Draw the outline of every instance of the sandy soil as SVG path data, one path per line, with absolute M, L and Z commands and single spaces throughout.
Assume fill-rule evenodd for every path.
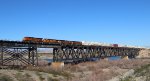
M 132 70 L 133 69 L 138 68 L 144 65 L 149 64 L 150 64 L 150 59 L 132 59 L 128 60 L 123 59 L 119 60 L 111 61 L 106 60 L 102 60 L 94 62 L 86 62 L 74 65 L 69 64 L 64 66 L 64 68 L 60 70 L 61 69 L 54 70 L 51 66 L 47 66 L 47 62 L 42 60 L 39 60 L 39 63 L 42 65 L 38 67 L 34 67 L 32 66 L 27 68 L 23 70 L 16 70 L 0 69 L 0 78 L 1 80 L 2 76 L 8 76 L 14 81 L 108 81 L 118 76 L 123 75 Z M 140 57 L 144 56 L 149 55 L 149 50 L 142 50 L 140 53 L 139 57 Z M 113 81 L 115 81 L 114 79 Z

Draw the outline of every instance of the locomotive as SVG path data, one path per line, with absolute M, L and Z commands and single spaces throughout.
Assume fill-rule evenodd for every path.
M 23 42 L 38 43 L 50 43 L 54 44 L 67 45 L 82 45 L 82 42 L 76 41 L 60 40 L 55 39 L 51 39 L 41 38 L 31 37 L 24 37 L 23 40 Z

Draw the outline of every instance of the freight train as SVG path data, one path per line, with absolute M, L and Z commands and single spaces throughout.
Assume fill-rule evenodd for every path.
M 108 44 L 96 42 L 89 42 L 81 41 L 83 42 L 77 41 L 72 41 L 64 40 L 50 39 L 43 38 L 29 37 L 24 37 L 23 40 L 23 42 L 36 43 L 44 43 L 49 44 L 47 43 L 54 44 L 59 44 L 64 46 L 69 45 L 74 45 L 79 46 L 83 45 L 96 46 L 105 46 L 114 47 L 118 47 L 118 44 Z
M 41 38 L 31 37 L 24 37 L 23 40 L 23 42 L 38 43 L 50 43 L 54 44 L 67 45 L 82 45 L 82 42 L 76 41 L 60 40 L 52 39 Z

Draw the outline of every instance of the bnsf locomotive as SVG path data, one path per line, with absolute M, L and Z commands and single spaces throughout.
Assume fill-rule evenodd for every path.
M 39 38 L 31 37 L 24 37 L 23 40 L 23 42 L 28 42 L 32 43 L 30 42 L 35 43 L 50 43 L 64 45 L 82 45 L 82 42 L 76 41 L 60 40 L 52 39 Z

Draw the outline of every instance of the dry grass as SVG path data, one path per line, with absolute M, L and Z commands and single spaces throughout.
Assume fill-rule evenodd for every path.
M 77 76 L 71 80 L 69 81 L 105 81 L 111 79 L 111 78 L 121 74 L 129 70 L 130 69 L 138 68 L 139 67 L 143 65 L 148 64 L 150 63 L 150 60 L 149 59 L 145 60 L 147 59 L 144 60 L 140 59 L 135 59 L 131 60 L 123 60 L 109 61 L 103 60 L 95 62 L 88 62 L 82 63 L 75 65 L 68 65 L 63 69 L 69 71 L 73 73 L 78 73 L 78 76 Z M 88 75 L 87 72 L 90 72 Z M 82 74 L 82 78 L 81 76 Z
M 13 79 L 11 77 L 0 73 L 0 81 L 13 81 Z
M 32 81 L 34 80 L 30 77 L 32 76 L 30 75 L 26 73 L 27 74 L 17 73 L 15 76 L 15 78 L 19 81 Z
M 27 67 L 26 70 L 33 71 L 42 72 L 52 74 L 54 78 L 55 77 L 62 76 L 67 79 L 71 79 L 73 76 L 70 72 L 66 71 L 65 71 L 61 69 L 57 70 L 59 69 L 56 70 L 52 68 L 49 66 L 42 66 L 38 67 L 30 66 L 31 67 Z
M 124 73 L 130 69 L 134 69 L 147 64 L 150 64 L 150 59 L 135 59 L 131 60 L 122 60 L 110 61 L 102 60 L 95 62 L 86 62 L 74 65 L 69 64 L 67 65 L 62 69 L 58 69 L 56 70 L 52 68 L 49 66 L 42 65 L 38 67 L 30 66 L 25 69 L 25 71 L 28 70 L 31 72 L 28 74 L 17 74 L 14 76 L 18 79 L 16 80 L 21 80 L 20 76 L 21 77 L 25 79 L 24 77 L 29 77 L 28 80 L 28 81 L 32 81 L 32 72 L 40 72 L 35 74 L 39 77 L 39 79 L 42 81 L 42 80 L 55 81 L 105 81 L 111 79 L 111 78 L 119 75 L 123 73 Z M 20 70 L 16 71 L 19 73 L 24 73 L 24 71 Z M 46 78 L 46 75 L 50 75 L 48 76 Z M 30 76 L 31 74 L 31 78 Z M 45 73 L 47 74 L 44 74 Z

